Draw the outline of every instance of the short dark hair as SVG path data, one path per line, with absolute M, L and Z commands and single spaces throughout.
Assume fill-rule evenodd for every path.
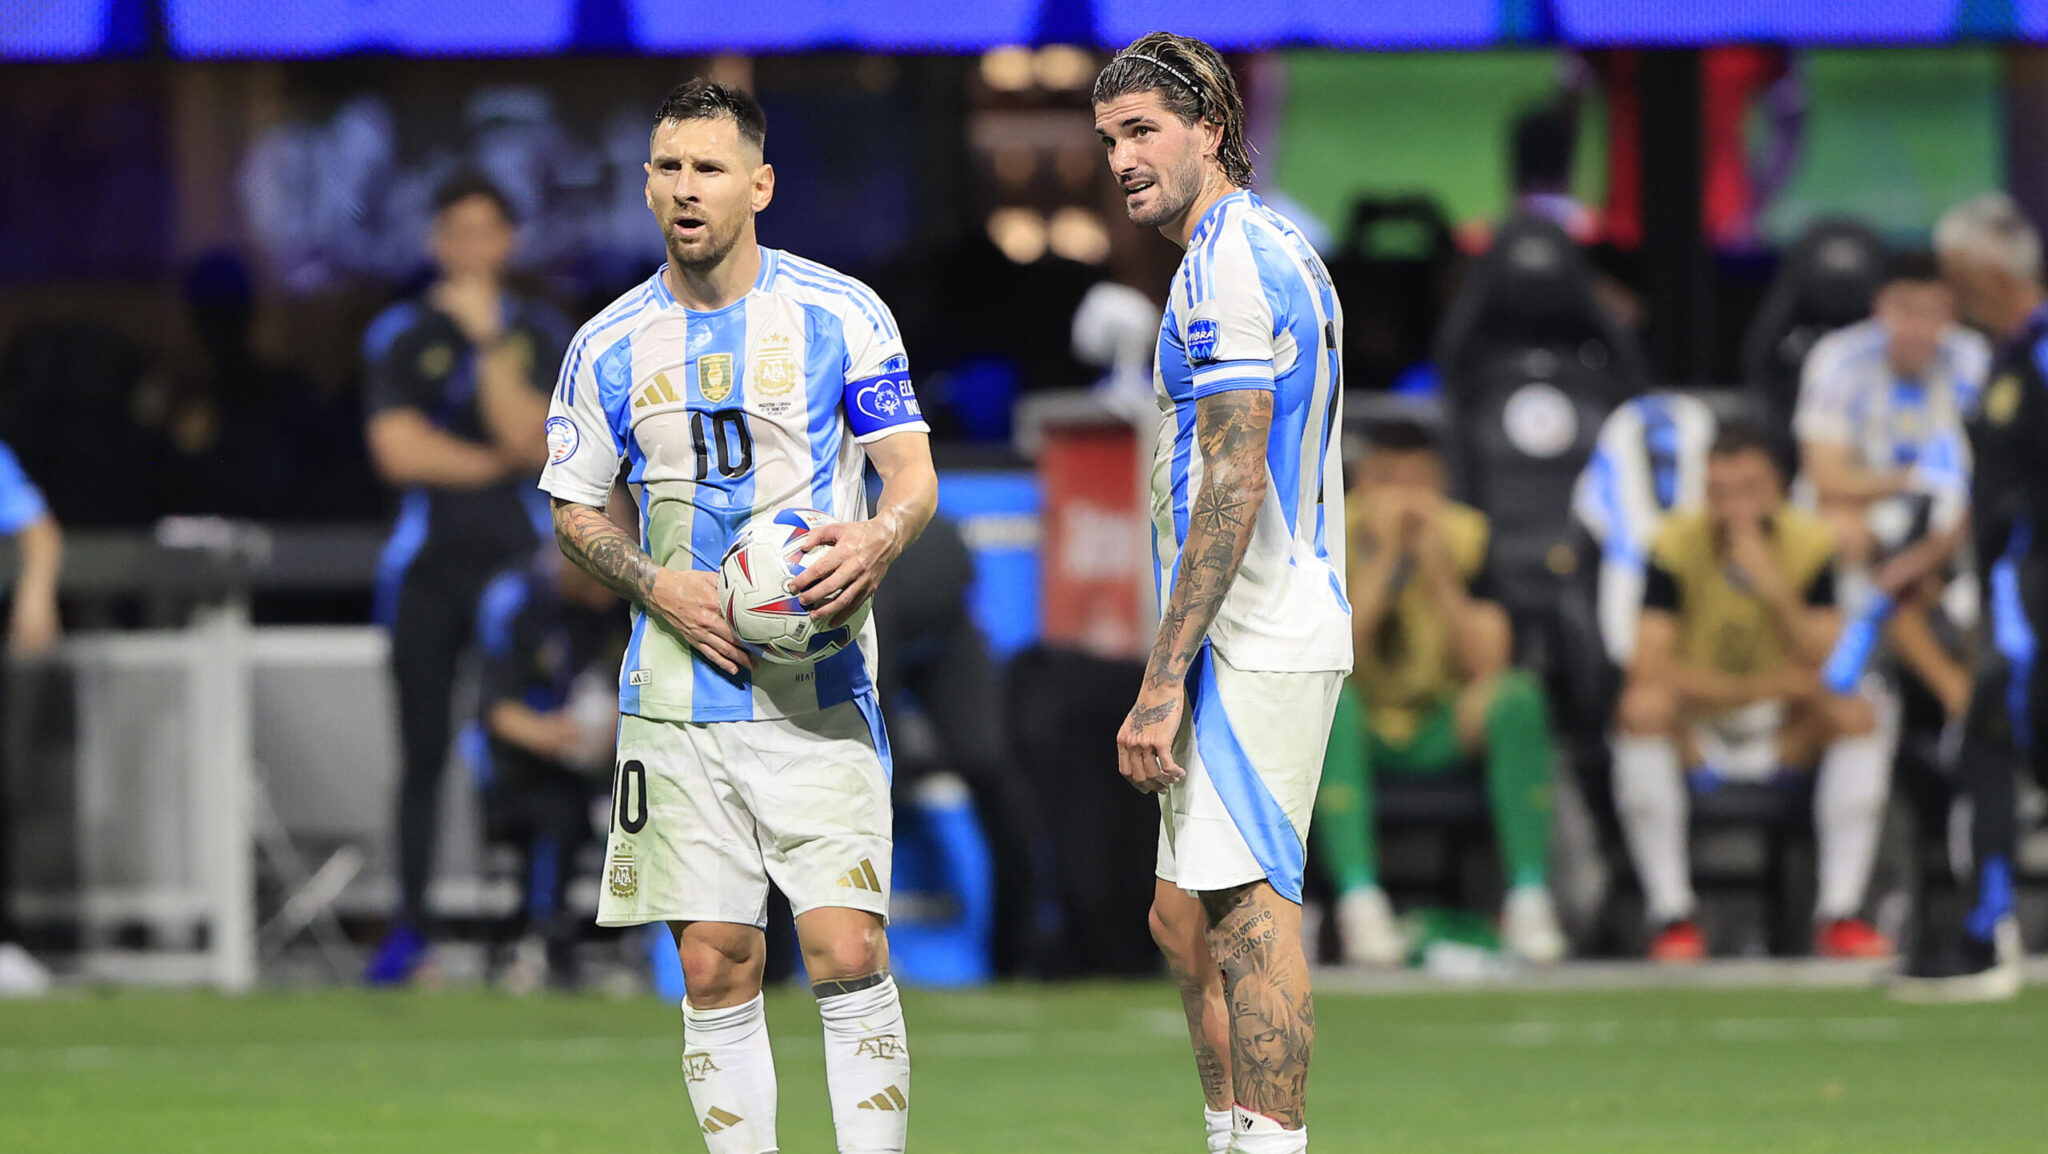
M 1438 453 L 1439 449 L 1435 435 L 1421 422 L 1407 418 L 1384 418 L 1369 423 L 1364 430 L 1364 439 L 1369 452 L 1392 452 L 1401 453 L 1424 452 Z
M 1722 421 L 1709 448 L 1709 457 L 1729 457 L 1752 451 L 1761 452 L 1776 465 L 1775 449 L 1771 439 L 1763 427 L 1753 421 L 1738 418 Z
M 1221 126 L 1222 132 L 1217 158 L 1227 178 L 1240 189 L 1252 185 L 1253 169 L 1245 139 L 1246 111 L 1230 68 L 1216 50 L 1200 40 L 1161 31 L 1147 34 L 1127 46 L 1097 75 L 1091 100 L 1098 105 L 1132 93 L 1159 91 L 1163 103 L 1189 127 L 1201 120 Z
M 709 119 L 728 118 L 735 122 L 740 135 L 758 149 L 765 149 L 766 117 L 761 105 L 742 88 L 698 77 L 677 86 L 668 93 L 656 112 L 654 123 L 656 130 L 665 123 Z
M 1886 262 L 1884 283 L 1904 282 L 1919 283 L 1940 282 L 1942 278 L 1940 267 L 1935 255 L 1930 250 L 1915 249 L 1891 253 Z
M 432 210 L 436 217 L 461 202 L 480 197 L 491 202 L 507 223 L 516 226 L 519 222 L 519 215 L 510 198 L 497 183 L 479 171 L 465 169 L 453 173 L 436 186 L 432 200 Z

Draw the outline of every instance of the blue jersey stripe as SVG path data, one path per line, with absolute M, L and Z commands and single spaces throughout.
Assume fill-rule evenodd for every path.
M 1321 340 L 1312 290 L 1291 255 L 1282 253 L 1272 237 L 1262 229 L 1248 226 L 1245 232 L 1272 317 L 1292 336 L 1297 352 L 1294 364 L 1281 372 L 1276 364 L 1273 422 L 1268 445 L 1268 464 L 1290 536 L 1298 534 L 1303 446 L 1308 434 L 1307 424 L 1316 394 L 1316 383 L 1322 361 L 1309 350 L 1320 350 Z
M 808 398 L 808 436 L 812 465 L 812 506 L 839 516 L 841 512 L 832 508 L 836 462 L 841 450 L 845 427 L 841 390 L 819 387 L 821 383 L 843 378 L 843 366 L 847 356 L 842 324 L 837 316 L 818 306 L 803 306 L 807 323 L 805 381 L 811 385 Z
M 1194 737 L 1205 771 L 1232 820 L 1275 892 L 1293 903 L 1302 901 L 1305 853 L 1300 835 L 1264 782 L 1235 731 L 1216 684 L 1213 651 L 1205 644 L 1191 679 Z
M 709 327 L 712 336 L 691 359 L 686 369 L 690 408 L 704 413 L 709 436 L 724 436 L 724 426 L 710 417 L 715 411 L 744 411 L 748 340 L 747 307 L 745 299 L 712 313 L 690 313 L 690 323 Z M 705 480 L 695 487 L 696 503 L 691 526 L 691 548 L 694 568 L 715 571 L 735 534 L 751 518 L 755 487 L 752 469 L 730 479 L 720 473 L 721 446 L 707 445 L 708 463 Z M 692 711 L 699 718 L 744 718 L 752 715 L 751 679 L 743 668 L 738 676 L 729 675 L 701 656 L 694 661 Z M 730 357 L 730 394 L 715 401 L 705 398 L 702 387 L 707 358 L 723 354 Z

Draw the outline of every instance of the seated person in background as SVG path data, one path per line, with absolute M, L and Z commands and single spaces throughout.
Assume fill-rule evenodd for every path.
M 1507 614 L 1486 595 L 1489 525 L 1479 512 L 1447 499 L 1444 465 L 1428 432 L 1413 422 L 1393 420 L 1371 430 L 1349 499 L 1349 579 L 1355 651 L 1354 674 L 1343 690 L 1331 735 L 1314 820 L 1318 852 L 1339 893 L 1337 916 L 1346 961 L 1383 965 L 1398 964 L 1404 949 L 1377 877 L 1373 780 L 1377 773 L 1428 775 L 1451 773 L 1480 758 L 1508 881 L 1502 936 L 1509 949 L 1534 963 L 1556 962 L 1566 950 L 1547 883 L 1554 749 L 1543 689 L 1529 673 L 1509 668 L 1511 633 Z
M 591 803 L 604 795 L 610 779 L 617 728 L 617 677 L 630 623 L 615 595 L 550 547 L 525 564 L 505 570 L 490 581 L 481 597 L 477 630 L 483 661 L 479 722 L 487 749 L 478 766 L 487 841 L 514 844 L 522 853 L 522 924 L 544 945 L 546 976 L 550 985 L 572 988 L 577 982 L 574 948 L 589 911 L 569 911 L 563 898 L 578 852 L 595 841 Z
M 1864 607 L 1870 569 L 1924 518 L 1926 532 L 1947 533 L 1955 527 L 1968 505 L 1969 456 L 1962 422 L 1987 374 L 1992 352 L 1986 339 L 1958 324 L 1954 299 L 1931 255 L 1916 253 L 1896 257 L 1870 318 L 1822 337 L 1805 362 L 1794 424 L 1802 462 L 1801 503 L 1817 508 L 1834 533 L 1843 565 L 1840 598 L 1845 615 L 1853 617 Z M 1967 700 L 1969 675 L 1960 662 L 1937 642 L 1931 618 L 1940 586 L 1938 580 L 1904 602 L 1887 627 L 1886 639 L 1905 665 L 1939 699 L 1951 718 L 1959 718 Z
M 1695 961 L 1705 955 L 1688 868 L 1687 787 L 1708 791 L 1725 779 L 1774 780 L 1819 764 L 1814 803 L 1819 859 L 1817 952 L 1832 957 L 1883 957 L 1891 944 L 1857 916 L 1876 850 L 1889 780 L 1890 746 L 1869 700 L 1826 695 L 1818 677 L 1841 625 L 1835 602 L 1834 544 L 1823 522 L 1786 504 L 1781 476 L 1762 431 L 1745 422 L 1724 423 L 1709 451 L 1705 508 L 1671 514 L 1653 542 L 1634 651 L 1618 713 L 1614 763 L 1616 804 L 1655 932 L 1649 955 L 1657 961 Z

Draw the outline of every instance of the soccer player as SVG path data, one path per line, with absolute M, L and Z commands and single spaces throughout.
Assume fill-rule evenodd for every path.
M 1992 349 L 1983 337 L 1957 323 L 1955 299 L 1930 254 L 1908 253 L 1895 258 L 1871 318 L 1823 336 L 1806 359 L 1794 422 L 1802 463 L 1802 484 L 1837 537 L 1843 563 L 1840 598 L 1846 619 L 1887 608 L 1870 602 L 1868 576 L 1880 550 L 1875 527 L 1885 519 L 1913 525 L 1916 507 L 1925 507 L 1929 532 L 1947 533 L 1962 519 L 1968 504 L 1969 458 L 1963 420 L 1985 380 Z M 1969 670 L 1937 640 L 1934 597 L 1917 596 L 1892 615 L 1884 630 L 1903 666 L 1933 693 L 1951 718 L 1961 719 L 1968 695 Z M 1883 545 L 1902 545 L 1896 533 Z
M 1956 956 L 1927 955 L 1908 959 L 1901 996 L 1946 1000 L 1988 1000 L 2015 997 L 2022 983 L 2020 931 L 2013 910 L 2017 817 L 2016 774 L 2024 767 L 2048 783 L 2048 752 L 2040 736 L 2048 722 L 2047 693 L 2038 670 L 2039 621 L 2048 608 L 2048 549 L 2041 524 L 2048 502 L 2048 296 L 2042 289 L 2041 235 L 2007 195 L 1990 194 L 1953 207 L 1937 222 L 1934 238 L 1940 266 L 1965 318 L 2003 343 L 1967 424 L 1972 456 L 1971 511 L 1967 529 L 1973 535 L 1989 629 L 1978 648 L 1958 770 L 1961 789 L 1971 802 L 1971 848 L 1976 896 Z M 1876 576 L 1881 590 L 1905 586 L 1937 568 L 1966 535 L 1960 532 L 1903 555 Z
M 787 507 L 816 506 L 843 520 L 816 528 L 801 547 L 831 546 L 796 582 L 802 602 L 833 625 L 862 605 L 935 511 L 937 480 L 896 324 L 868 287 L 816 263 L 758 244 L 754 217 L 772 201 L 776 173 L 764 161 L 765 115 L 745 91 L 697 79 L 672 90 L 655 115 L 645 193 L 668 250 L 664 267 L 585 325 L 571 344 L 547 423 L 549 462 L 542 475 L 563 553 L 633 604 L 633 628 L 621 677 L 618 764 L 598 923 L 615 927 L 664 920 L 675 934 L 686 981 L 684 1075 L 711 1154 L 774 1152 L 777 1091 L 761 995 L 768 882 L 787 895 L 824 1027 L 828 1088 L 841 1154 L 903 1151 L 910 1089 L 904 1022 L 885 942 L 891 860 L 888 746 L 873 688 L 873 627 L 844 651 L 810 665 L 755 664 L 717 605 L 717 568 L 735 533 L 754 517 Z M 641 507 L 638 541 L 603 512 L 622 458 Z M 872 460 L 883 481 L 874 517 L 865 520 L 864 467 Z
M 481 590 L 494 573 L 542 545 L 548 525 L 543 501 L 520 481 L 544 462 L 548 380 L 558 364 L 568 326 L 551 307 L 512 291 L 506 280 L 516 244 L 516 215 L 504 192 L 480 177 L 459 174 L 436 189 L 430 247 L 439 276 L 420 299 L 400 302 L 377 317 L 364 336 L 366 436 L 371 461 L 382 480 L 403 492 L 397 521 L 381 557 L 373 616 L 389 630 L 401 736 L 402 777 L 396 808 L 401 915 L 364 974 L 373 985 L 408 981 L 425 961 L 431 929 L 427 897 L 438 826 L 437 807 L 450 738 L 452 693 L 458 662 L 469 644 Z
M 1649 954 L 1657 962 L 1695 962 L 1705 956 L 1706 944 L 1697 924 L 1687 856 L 1688 787 L 1704 793 L 1725 780 L 1769 780 L 1817 766 L 1813 802 L 1819 856 L 1815 948 L 1828 957 L 1872 957 L 1889 953 L 1890 943 L 1858 917 L 1879 839 L 1889 781 L 1890 735 L 1870 699 L 1825 691 L 1818 673 L 1841 629 L 1835 587 L 1836 545 L 1821 519 L 1787 505 L 1780 473 L 1763 431 L 1745 422 L 1723 423 L 1708 453 L 1704 505 L 1677 510 L 1665 519 L 1651 545 L 1635 645 L 1619 707 L 1613 754 L 1616 803 L 1654 932 Z
M 1306 1150 L 1304 1094 L 1314 1032 L 1309 976 L 1299 935 L 1305 839 L 1343 676 L 1352 666 L 1351 630 L 1345 593 L 1343 480 L 1331 431 L 1340 418 L 1342 312 L 1324 267 L 1298 229 L 1251 194 L 1242 102 L 1227 64 L 1204 42 L 1161 32 L 1138 39 L 1106 65 L 1093 86 L 1095 124 L 1131 219 L 1184 247 L 1154 362 L 1162 416 L 1152 477 L 1155 564 L 1162 619 L 1138 697 L 1118 736 L 1120 770 L 1133 787 L 1161 796 L 1162 824 L 1151 926 L 1180 987 L 1205 1098 L 1210 1149 L 1260 1154 Z

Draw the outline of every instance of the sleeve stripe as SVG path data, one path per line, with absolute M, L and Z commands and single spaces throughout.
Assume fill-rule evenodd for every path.
M 1226 380 L 1206 383 L 1198 383 L 1192 388 L 1193 396 L 1199 399 L 1222 392 L 1250 390 L 1273 391 L 1275 387 L 1274 381 L 1269 377 L 1239 377 Z
M 854 301 L 881 335 L 888 339 L 897 339 L 900 335 L 889 312 L 872 289 L 861 282 L 820 264 L 784 252 L 778 271 L 800 285 L 846 297 Z
M 1269 385 L 1275 379 L 1271 361 L 1247 359 L 1219 362 L 1196 369 L 1192 376 L 1193 387 L 1200 389 L 1224 380 L 1248 379 L 1262 381 Z

